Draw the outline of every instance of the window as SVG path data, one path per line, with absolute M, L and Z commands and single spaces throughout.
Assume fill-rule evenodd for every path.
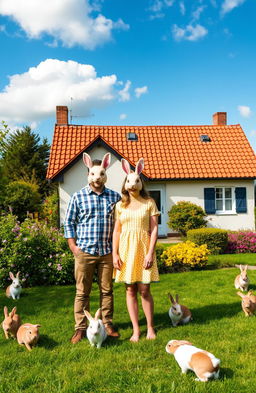
M 216 188 L 215 189 L 215 205 L 216 213 L 226 213 L 235 212 L 235 201 L 234 188 L 230 187 L 218 187 Z

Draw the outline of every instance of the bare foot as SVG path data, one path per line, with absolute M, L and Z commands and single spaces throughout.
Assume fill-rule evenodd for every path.
M 139 341 L 140 333 L 141 332 L 133 332 L 133 334 L 130 339 L 131 342 L 138 342 Z
M 147 334 L 146 338 L 149 340 L 154 340 L 156 338 L 156 334 L 153 328 L 148 328 Z

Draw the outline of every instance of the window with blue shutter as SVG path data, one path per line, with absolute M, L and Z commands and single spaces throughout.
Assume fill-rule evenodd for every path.
M 236 207 L 236 212 L 239 213 L 246 213 L 247 211 L 247 204 L 246 191 L 246 187 L 236 187 L 235 189 Z
M 215 214 L 216 210 L 215 205 L 215 188 L 205 188 L 204 191 L 204 202 L 205 210 L 206 214 Z

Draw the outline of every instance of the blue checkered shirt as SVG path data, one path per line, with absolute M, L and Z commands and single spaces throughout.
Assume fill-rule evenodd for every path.
M 64 223 L 64 234 L 65 238 L 76 238 L 76 244 L 84 252 L 94 255 L 105 255 L 112 252 L 112 236 L 114 220 L 114 205 L 121 199 L 120 195 L 116 192 L 105 187 L 101 194 L 96 194 L 89 185 L 77 192 L 73 194 L 69 203 Z

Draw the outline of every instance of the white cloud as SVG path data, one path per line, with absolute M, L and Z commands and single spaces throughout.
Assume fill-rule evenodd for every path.
M 121 113 L 119 117 L 121 121 L 122 120 L 123 120 L 127 118 L 127 114 L 123 113 L 122 114 Z
M 205 5 L 198 7 L 192 14 L 192 21 L 197 21 L 200 17 L 201 13 L 203 12 L 206 7 Z
M 165 15 L 163 11 L 165 9 L 171 7 L 174 3 L 175 0 L 153 0 L 152 2 L 151 0 L 151 5 L 149 6 L 148 11 L 152 12 L 153 14 L 150 15 L 150 19 L 152 20 L 158 18 L 163 18 Z
M 35 67 L 31 67 L 26 73 L 9 76 L 9 83 L 0 94 L 0 119 L 5 121 L 9 124 L 23 125 L 28 123 L 37 122 L 55 115 L 55 107 L 58 105 L 65 105 L 70 106 L 72 96 L 73 112 L 85 117 L 90 116 L 93 109 L 105 106 L 118 97 L 118 87 L 116 75 L 109 75 L 98 77 L 95 68 L 91 65 L 78 63 L 74 61 L 62 61 L 54 59 L 47 59 L 39 64 Z
M 129 90 L 131 85 L 131 82 L 128 80 L 126 83 L 124 88 L 118 92 L 119 96 L 120 96 L 119 100 L 123 102 L 129 101 L 130 99 L 130 94 Z
M 249 106 L 238 106 L 238 110 L 241 116 L 247 118 L 251 116 L 252 112 Z
M 148 93 L 148 87 L 146 86 L 141 87 L 135 88 L 135 94 L 137 98 L 140 98 L 141 95 Z
M 185 15 L 186 10 L 185 5 L 183 1 L 180 1 L 179 5 L 181 14 L 184 15 Z
M 244 0 L 224 0 L 224 2 L 222 4 L 221 11 L 222 15 L 223 15 L 231 11 L 235 8 L 241 5 L 246 1 Z
M 114 22 L 103 15 L 99 14 L 95 17 L 91 17 L 91 13 L 99 3 L 94 3 L 94 7 L 89 5 L 89 0 L 1 0 L 0 5 L 0 15 L 8 16 L 18 23 L 25 32 L 28 37 L 32 39 L 40 39 L 45 33 L 53 38 L 54 42 L 61 42 L 64 46 L 71 47 L 75 45 L 80 45 L 88 49 L 93 49 L 97 46 L 106 42 L 112 40 L 112 31 L 115 29 L 121 29 L 126 30 L 130 27 L 120 19 L 116 22 Z
M 176 25 L 173 25 L 173 27 L 172 31 L 174 39 L 178 41 L 185 40 L 192 41 L 196 41 L 202 38 L 208 34 L 208 30 L 204 27 L 201 25 L 197 24 L 195 27 L 190 24 L 185 27 L 186 28 L 181 28 Z

